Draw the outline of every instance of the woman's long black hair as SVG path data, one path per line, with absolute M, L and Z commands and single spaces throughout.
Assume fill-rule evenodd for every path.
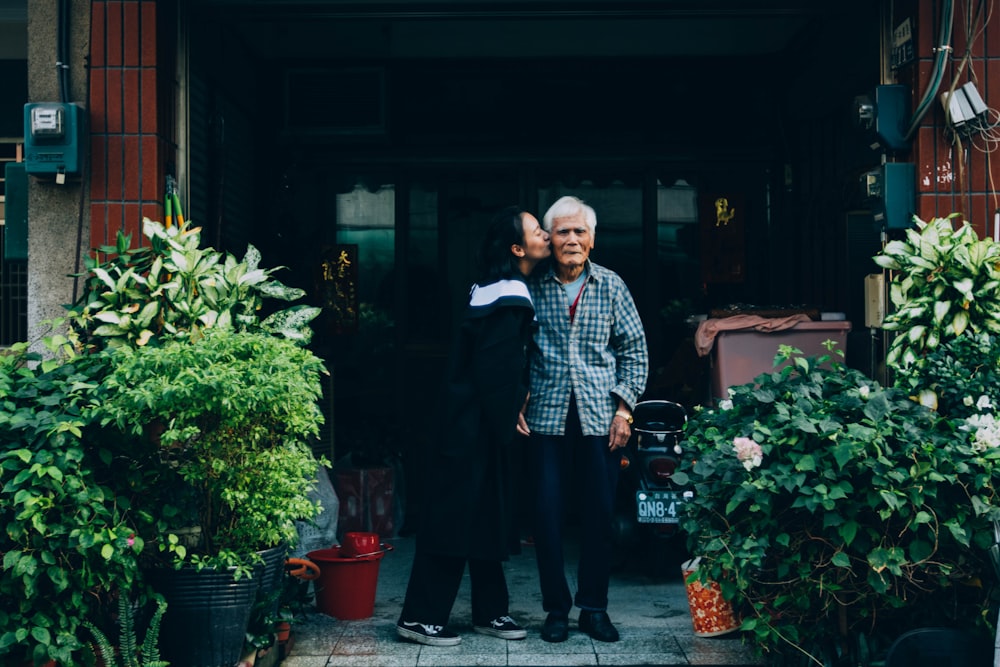
M 524 245 L 524 237 L 522 215 L 526 212 L 518 206 L 509 206 L 498 212 L 490 222 L 479 250 L 479 276 L 476 283 L 483 285 L 520 275 L 517 257 L 510 251 L 513 244 Z

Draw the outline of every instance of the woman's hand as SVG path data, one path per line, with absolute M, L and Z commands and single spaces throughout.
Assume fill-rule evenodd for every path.
M 530 430 L 528 426 L 525 418 L 523 409 L 518 415 L 517 421 L 516 428 L 517 433 L 524 436 L 530 436 Z

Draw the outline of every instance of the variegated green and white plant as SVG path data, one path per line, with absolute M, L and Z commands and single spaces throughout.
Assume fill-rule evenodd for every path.
M 890 301 L 895 309 L 886 316 L 883 329 L 898 332 L 890 345 L 886 360 L 888 366 L 904 369 L 914 365 L 943 342 L 967 333 L 1000 333 L 1000 245 L 988 238 L 982 240 L 967 222 L 953 223 L 957 213 L 944 218 L 935 218 L 926 222 L 914 216 L 915 228 L 906 230 L 906 239 L 890 241 L 874 260 L 880 266 L 890 271 Z
M 185 225 L 168 227 L 146 218 L 142 229 L 150 245 L 133 248 L 131 237 L 119 232 L 116 245 L 97 248 L 95 257 L 87 259 L 84 294 L 68 308 L 72 327 L 86 345 L 99 348 L 126 345 L 140 348 L 165 335 L 176 338 L 198 337 L 203 329 L 214 327 L 238 331 L 264 331 L 307 344 L 311 337 L 310 323 L 320 312 L 319 308 L 299 304 L 273 313 L 262 319 L 260 314 L 265 299 L 293 302 L 305 296 L 303 290 L 285 285 L 272 276 L 283 267 L 260 268 L 261 253 L 250 244 L 242 261 L 230 254 L 201 246 L 200 228 Z

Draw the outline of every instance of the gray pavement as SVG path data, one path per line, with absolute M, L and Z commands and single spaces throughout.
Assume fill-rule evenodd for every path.
M 553 644 L 542 641 L 538 635 L 544 620 L 533 553 L 530 545 L 506 564 L 512 616 L 529 630 L 527 639 L 509 642 L 472 631 L 467 574 L 452 612 L 450 628 L 460 634 L 463 642 L 457 647 L 430 647 L 400 640 L 394 629 L 403 600 L 414 549 L 414 538 L 395 538 L 388 540 L 395 548 L 380 561 L 373 616 L 367 619 L 342 621 L 314 611 L 298 619 L 294 627 L 292 648 L 281 664 L 285 667 L 392 666 L 411 667 L 469 665 L 714 665 L 741 666 L 766 664 L 755 658 L 740 632 L 709 638 L 696 636 L 679 567 L 671 576 L 653 578 L 635 571 L 643 568 L 628 567 L 613 576 L 609 594 L 609 614 L 621 633 L 621 641 L 614 643 L 596 642 L 576 628 L 575 613 L 571 614 L 570 636 L 567 642 Z M 576 564 L 571 545 L 567 545 L 567 570 L 572 584 Z

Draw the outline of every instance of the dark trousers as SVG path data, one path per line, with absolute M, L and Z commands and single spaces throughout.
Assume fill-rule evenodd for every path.
M 609 451 L 609 435 L 583 437 L 575 405 L 572 400 L 564 436 L 532 435 L 529 450 L 535 475 L 535 521 L 534 540 L 544 611 L 566 617 L 574 604 L 565 575 L 563 544 L 564 505 L 568 500 L 579 511 L 580 547 L 575 604 L 582 609 L 602 611 L 607 609 L 612 543 L 612 525 L 616 488 L 620 467 L 621 453 Z
M 419 537 L 400 620 L 435 625 L 446 626 L 460 586 L 466 563 L 468 563 L 471 588 L 472 620 L 474 625 L 488 625 L 491 620 L 508 614 L 509 595 L 501 561 L 482 560 L 428 553 L 420 549 Z

